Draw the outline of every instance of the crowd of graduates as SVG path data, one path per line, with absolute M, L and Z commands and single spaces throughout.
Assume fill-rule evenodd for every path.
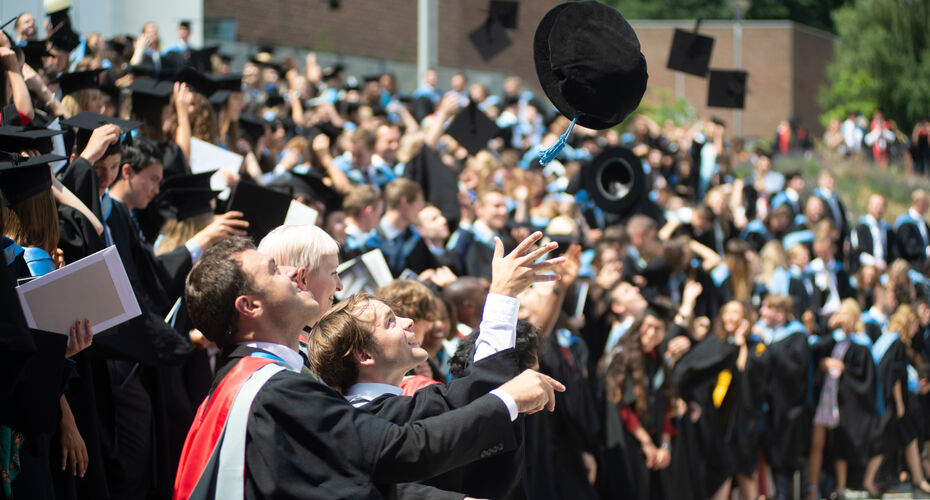
M 359 316 L 364 296 L 343 297 L 338 264 L 379 249 L 394 280 L 373 292 L 411 325 L 424 352 L 401 385 L 407 395 L 458 379 L 481 347 L 474 337 L 496 298 L 494 263 L 539 231 L 560 247 L 545 246 L 558 280 L 543 280 L 519 293 L 518 365 L 549 375 L 566 387 L 555 395 L 555 410 L 521 416 L 523 448 L 508 465 L 513 481 L 491 482 L 493 465 L 466 480 L 431 484 L 451 495 L 521 498 L 791 498 L 798 472 L 803 498 L 839 497 L 858 489 L 874 495 L 903 482 L 918 496 L 930 497 L 930 304 L 929 192 L 915 189 L 907 212 L 890 221 L 882 195 L 870 195 L 864 215 L 847 209 L 827 165 L 815 179 L 776 168 L 768 151 L 732 156 L 725 123 L 713 117 L 683 126 L 635 115 L 626 130 L 576 127 L 553 161 L 540 165 L 538 151 L 554 144 L 570 122 L 516 77 L 507 78 L 499 94 L 459 72 L 445 83 L 430 69 L 416 89 L 398 89 L 393 74 L 353 75 L 343 66 L 321 67 L 314 56 L 277 58 L 269 48 L 245 62 L 188 46 L 189 24 L 178 26 L 179 42 L 165 48 L 153 23 L 135 37 L 80 36 L 61 13 L 50 17 L 51 38 L 38 41 L 35 18 L 23 13 L 0 43 L 2 102 L 0 180 L 4 245 L 0 402 L 0 498 L 170 498 L 188 430 L 230 350 L 202 327 L 183 298 L 187 274 L 212 246 L 248 234 L 282 266 L 299 238 L 280 227 L 267 236 L 252 231 L 260 221 L 223 208 L 216 181 L 233 190 L 245 183 L 283 192 L 315 210 L 324 235 L 303 244 L 313 256 L 304 279 L 322 306 L 304 345 L 313 373 L 357 407 L 372 401 L 351 389 L 365 370 L 340 358 L 338 314 Z M 12 285 L 66 265 L 115 244 L 143 314 L 106 332 L 95 332 L 79 317 L 70 336 L 26 331 Z M 618 212 L 599 205 L 584 187 L 585 169 L 614 148 L 627 148 L 646 174 L 643 194 L 634 208 Z M 192 174 L 191 153 L 195 138 L 244 157 L 239 170 Z M 438 491 L 401 488 L 399 497 L 440 497 Z M 734 174 L 741 157 L 752 165 L 748 177 Z

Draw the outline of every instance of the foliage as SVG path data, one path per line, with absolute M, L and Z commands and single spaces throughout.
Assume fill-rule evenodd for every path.
M 637 110 L 637 112 L 646 115 L 660 125 L 670 120 L 679 126 L 685 126 L 694 123 L 698 117 L 696 112 L 687 99 L 676 97 L 667 89 L 654 89 L 649 92 Z
M 734 15 L 727 0 L 600 0 L 618 9 L 629 19 L 733 19 Z M 816 28 L 833 31 L 833 22 L 831 16 L 832 9 L 849 1 L 847 0 L 754 0 L 746 15 L 747 19 L 767 20 L 774 19 L 788 19 Z
M 834 60 L 828 69 L 829 86 L 820 92 L 820 106 L 826 110 L 822 118 L 825 124 L 830 118 L 841 117 L 850 112 L 860 112 L 868 115 L 877 108 L 882 109 L 888 118 L 897 121 L 902 130 L 908 131 L 924 115 L 930 112 L 930 35 L 926 27 L 930 24 L 930 0 L 856 0 L 855 5 L 843 6 L 833 13 L 838 36 Z

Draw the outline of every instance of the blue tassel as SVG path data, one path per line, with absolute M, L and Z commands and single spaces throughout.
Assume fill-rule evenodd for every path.
M 583 114 L 579 111 L 578 111 L 565 132 L 562 135 L 552 146 L 547 149 L 539 151 L 539 162 L 542 166 L 546 166 L 559 154 L 566 144 L 567 140 L 575 125 L 578 119 Z

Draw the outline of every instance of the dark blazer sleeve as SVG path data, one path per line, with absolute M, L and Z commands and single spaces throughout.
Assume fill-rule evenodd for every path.
M 899 256 L 911 262 L 922 262 L 926 257 L 926 250 L 918 228 L 914 223 L 909 222 L 903 224 L 898 228 L 896 240 L 898 244 Z
M 498 387 L 518 374 L 518 366 L 515 351 L 509 348 L 486 358 L 468 367 L 464 376 L 453 380 L 447 385 L 432 385 L 419 390 L 412 396 L 390 396 L 380 397 L 361 407 L 391 422 L 400 424 L 441 414 L 452 409 L 463 407 Z
M 486 395 L 463 408 L 403 425 L 394 424 L 369 412 L 352 407 L 338 393 L 308 377 L 283 371 L 272 377 L 255 399 L 249 419 L 246 449 L 246 497 L 257 498 L 366 498 L 374 495 L 374 483 L 403 483 L 427 478 L 478 459 L 496 455 L 515 447 L 514 432 L 506 406 L 494 395 Z
M 398 500 L 419 500 L 423 499 L 444 500 L 462 500 L 467 496 L 461 493 L 443 490 L 438 488 L 418 483 L 405 483 L 397 485 L 397 496 Z

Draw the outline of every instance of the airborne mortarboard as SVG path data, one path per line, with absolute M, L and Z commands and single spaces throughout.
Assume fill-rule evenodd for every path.
M 484 61 L 488 61 L 510 46 L 513 43 L 504 26 L 498 18 L 490 14 L 486 21 L 469 33 L 468 37 Z
M 125 134 L 141 125 L 141 121 L 127 120 L 85 111 L 61 122 L 62 126 L 73 127 L 77 129 L 74 146 L 77 151 L 82 151 L 87 145 L 94 130 L 104 125 L 111 124 L 119 126 L 123 134 Z M 105 156 L 113 154 L 119 151 L 121 141 L 117 141 L 106 148 Z
M 47 49 L 47 41 L 43 40 L 44 41 L 27 41 L 26 44 L 21 46 L 26 64 L 37 70 L 43 68 L 43 63 L 42 58 L 53 56 Z
M 0 140 L 5 148 L 17 151 L 32 150 L 36 150 L 43 154 L 49 153 L 53 150 L 52 137 L 63 134 L 63 131 L 27 126 L 0 126 Z
M 714 38 L 685 30 L 675 29 L 672 44 L 667 63 L 667 68 L 706 78 L 714 42 Z
M 490 0 L 489 15 L 498 19 L 503 26 L 508 29 L 517 29 L 517 17 L 519 4 L 517 1 L 509 0 Z
M 500 134 L 500 128 L 478 108 L 474 102 L 469 102 L 469 104 L 459 112 L 445 131 L 451 136 L 472 155 L 486 148 L 488 141 Z
M 8 205 L 14 205 L 50 188 L 52 184 L 51 173 L 48 163 L 65 159 L 63 156 L 50 154 L 31 157 L 23 156 L 17 153 L 9 153 L 0 151 L 0 192 Z
M 142 78 L 134 81 L 128 88 L 132 93 L 131 97 L 132 101 L 132 108 L 134 112 L 142 112 L 146 108 L 161 108 L 169 104 L 171 96 L 173 92 L 173 82 L 159 81 L 149 78 Z
M 91 70 L 69 73 L 64 73 L 58 76 L 58 82 L 63 96 L 82 90 L 89 89 L 100 89 L 100 80 L 99 75 L 105 69 L 95 69 Z
M 708 85 L 708 107 L 714 107 L 735 108 L 740 109 L 744 108 L 744 103 L 746 91 L 746 82 L 748 73 L 740 70 L 727 71 L 719 70 L 711 70 Z
M 283 223 L 286 218 L 292 198 L 289 194 L 270 189 L 248 182 L 238 182 L 227 204 L 227 211 L 239 211 L 243 213 L 243 219 L 249 222 L 248 234 L 257 242 L 269 232 Z

